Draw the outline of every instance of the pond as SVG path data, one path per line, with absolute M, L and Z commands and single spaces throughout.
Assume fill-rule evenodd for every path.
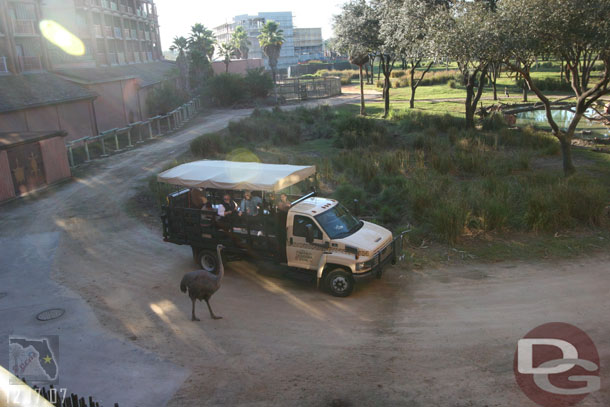
M 599 137 L 606 138 L 610 137 L 610 127 L 600 122 L 583 119 L 579 122 L 575 136 L 581 138 L 586 138 Z M 536 110 L 534 111 L 524 112 L 516 114 L 517 118 L 517 125 L 523 126 L 528 125 L 532 125 L 541 128 L 550 129 L 546 117 L 546 112 L 543 110 Z M 574 114 L 573 112 L 566 110 L 554 110 L 552 114 L 554 119 L 558 125 L 564 129 L 567 128 Z M 594 116 L 595 112 L 590 109 L 585 113 L 589 116 Z M 583 135 L 582 130 L 587 131 L 591 131 L 591 134 Z

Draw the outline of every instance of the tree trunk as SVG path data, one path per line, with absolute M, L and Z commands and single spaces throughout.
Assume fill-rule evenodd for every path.
M 359 66 L 360 92 L 360 100 L 361 104 L 360 109 L 360 115 L 362 116 L 366 116 L 365 109 L 364 94 L 363 89 L 364 85 L 363 70 L 363 66 L 361 65 Z
M 384 75 L 384 106 L 384 116 L 382 117 L 387 118 L 388 114 L 389 116 L 390 104 L 389 92 L 390 88 L 390 77 L 389 72 L 386 76 L 384 72 Z
M 410 102 L 409 106 L 412 110 L 414 108 L 414 104 L 416 87 L 414 76 L 415 72 L 415 68 L 413 65 L 410 71 L 410 81 L 411 91 Z
M 573 163 L 572 159 L 571 150 L 571 141 L 566 137 L 560 137 L 559 139 L 561 147 L 562 152 L 563 164 L 564 175 L 567 176 L 574 174 L 576 170 Z
M 523 82 L 523 102 L 527 102 L 528 100 L 528 90 L 527 83 L 524 79 Z
M 497 88 L 496 79 L 494 78 L 493 82 L 492 80 L 493 92 L 493 100 L 496 101 L 498 100 L 497 92 Z
M 369 84 L 369 75 L 368 64 L 367 62 L 364 66 L 366 75 L 366 83 Z
M 228 73 L 229 65 L 229 63 L 225 63 L 226 69 L 225 68 L 225 73 Z
M 474 95 L 474 85 L 470 79 L 469 80 L 466 86 L 466 90 L 467 94 L 465 103 L 466 119 L 466 127 L 470 129 L 475 127 L 474 122 L 474 109 L 472 106 L 472 102 Z

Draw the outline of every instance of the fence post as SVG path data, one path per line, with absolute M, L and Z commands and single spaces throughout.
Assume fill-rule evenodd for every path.
M 86 160 L 87 162 L 91 160 L 90 158 L 90 154 L 88 146 L 88 144 L 87 140 L 84 140 L 84 147 L 86 155 Z
M 131 140 L 131 128 L 129 125 L 127 128 L 128 147 L 133 147 Z
M 152 124 L 150 118 L 147 122 L 148 131 L 149 135 L 149 138 L 152 139 L 153 137 L 152 128 Z
M 106 153 L 105 142 L 105 136 L 102 132 L 99 137 L 100 137 L 102 149 L 102 157 L 106 157 L 109 155 Z
M 168 133 L 171 132 L 172 128 L 171 127 L 171 120 L 170 118 L 171 114 L 167 114 L 166 119 L 167 117 Z
M 70 167 L 74 167 L 75 166 L 74 161 L 72 145 L 71 142 L 68 147 L 69 156 L 70 166 Z
M 157 136 L 161 137 L 162 136 L 161 129 L 161 118 L 159 117 L 156 118 L 157 130 Z
M 113 132 L 114 136 L 116 149 L 115 151 L 120 151 L 120 147 L 118 139 L 118 130 L 116 129 L 115 128 Z

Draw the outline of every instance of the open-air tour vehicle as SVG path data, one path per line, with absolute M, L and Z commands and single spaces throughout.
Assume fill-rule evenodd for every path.
M 375 224 L 357 219 L 339 201 L 315 196 L 315 191 L 301 196 L 289 196 L 291 203 L 280 210 L 275 197 L 280 192 L 315 175 L 315 166 L 304 166 L 205 160 L 180 165 L 159 174 L 157 181 L 187 188 L 168 194 L 166 205 L 162 206 L 163 237 L 166 242 L 191 246 L 194 259 L 201 268 L 214 272 L 217 268 L 216 245 L 222 243 L 228 258 L 234 257 L 270 261 L 312 277 L 319 287 L 327 288 L 332 295 L 344 297 L 352 292 L 355 281 L 374 276 L 380 278 L 384 267 L 390 262 L 395 263 L 402 248 L 403 233 L 394 238 L 390 231 Z M 220 204 L 223 195 L 228 194 L 234 199 L 241 198 L 244 191 L 253 191 L 260 194 L 260 210 L 257 216 L 221 216 L 216 208 L 200 209 L 197 203 L 204 189 L 209 203 Z

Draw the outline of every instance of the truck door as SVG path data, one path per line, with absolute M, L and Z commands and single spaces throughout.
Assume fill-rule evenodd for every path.
M 288 265 L 305 269 L 316 270 L 321 256 L 325 250 L 323 233 L 311 217 L 302 215 L 289 215 L 287 227 L 287 245 L 286 245 Z M 307 240 L 308 226 L 312 228 L 313 234 L 313 242 L 308 244 Z

